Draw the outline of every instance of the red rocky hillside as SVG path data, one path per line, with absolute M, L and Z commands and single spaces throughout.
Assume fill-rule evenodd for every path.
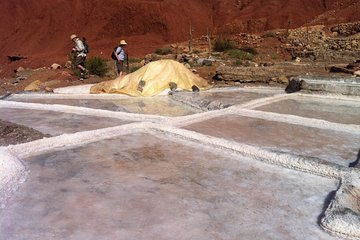
M 296 27 L 309 23 L 320 24 L 330 24 L 360 20 L 360 0 L 261 0 L 135 0 L 39 0 L 5 0 L 0 2 L 0 58 L 4 64 L 7 55 L 19 55 L 27 56 L 28 60 L 34 64 L 46 64 L 56 61 L 64 61 L 71 47 L 70 36 L 73 32 L 86 37 L 91 47 L 91 55 L 102 55 L 107 57 L 116 43 L 123 38 L 129 42 L 129 51 L 132 56 L 138 56 L 147 53 L 164 44 L 188 39 L 189 25 L 192 24 L 194 28 L 194 34 L 200 36 L 205 34 L 207 26 L 216 34 L 230 34 L 242 32 L 261 32 L 268 29 Z

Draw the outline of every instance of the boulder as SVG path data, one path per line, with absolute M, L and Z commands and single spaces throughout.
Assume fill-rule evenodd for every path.
M 43 88 L 43 83 L 39 80 L 35 80 L 35 81 L 31 83 L 27 86 L 25 87 L 24 91 L 41 91 L 44 87 Z
M 278 78 L 278 82 L 284 84 L 288 84 L 289 83 L 289 79 L 284 75 L 280 75 Z
M 21 72 L 26 70 L 22 67 L 19 67 L 16 71 L 16 73 Z
M 59 64 L 55 63 L 54 62 L 51 66 L 51 69 L 60 69 L 61 67 Z
M 204 59 L 202 63 L 203 65 L 208 66 L 212 66 L 214 61 L 211 59 Z
M 289 83 L 285 90 L 286 93 L 292 93 L 300 91 L 302 89 L 303 81 L 298 79 L 291 79 L 289 82 Z
M 70 69 L 71 69 L 72 63 L 71 65 L 71 61 L 67 61 L 64 66 L 65 68 Z

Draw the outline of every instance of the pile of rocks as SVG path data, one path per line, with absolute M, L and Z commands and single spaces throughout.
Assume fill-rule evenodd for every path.
M 324 47 L 328 49 L 340 51 L 360 51 L 360 33 L 351 37 L 343 38 L 328 38 Z
M 238 45 L 242 46 L 246 45 L 247 46 L 258 46 L 262 41 L 262 37 L 258 35 L 243 33 L 241 33 L 234 36 L 233 35 L 233 39 Z
M 305 75 L 314 75 L 320 75 L 329 73 L 322 63 L 303 63 L 285 62 L 281 63 L 280 62 L 276 63 L 260 63 L 253 66 L 243 67 L 245 66 L 219 66 L 216 70 L 216 74 L 213 79 L 216 80 L 216 84 L 235 85 L 241 85 L 250 83 L 253 84 L 258 84 L 277 85 L 281 84 L 284 85 L 288 84 L 290 78 L 294 76 Z
M 232 85 L 244 83 L 270 83 L 270 82 L 274 83 L 287 84 L 289 79 L 285 76 L 285 71 L 281 69 L 274 67 L 261 67 L 255 66 L 243 67 L 219 66 L 216 71 L 215 79 L 219 82 L 223 82 L 228 85 Z
M 146 55 L 144 59 L 144 64 L 146 64 L 150 62 L 165 59 L 172 59 L 184 64 L 186 67 L 191 68 L 191 66 L 211 66 L 215 60 L 215 59 L 211 58 L 208 57 L 208 53 L 201 53 L 197 54 L 191 53 L 182 53 L 178 54 L 172 54 L 164 55 L 150 54 Z
M 330 29 L 334 34 L 335 35 L 348 36 L 353 35 L 359 33 L 360 33 L 360 22 L 355 22 L 351 23 L 345 23 L 339 24 L 335 26 Z
M 288 36 L 288 40 L 291 45 L 295 47 L 306 48 L 316 48 L 320 46 L 325 43 L 326 37 L 325 30 L 325 26 L 321 25 L 316 25 L 318 26 L 303 27 L 289 30 Z

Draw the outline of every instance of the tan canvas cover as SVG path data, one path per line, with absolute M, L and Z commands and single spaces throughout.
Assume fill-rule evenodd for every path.
M 115 93 L 124 94 L 132 96 L 154 96 L 169 88 L 169 83 L 172 82 L 177 84 L 177 88 L 192 91 L 192 86 L 197 86 L 201 91 L 210 87 L 206 80 L 196 75 L 189 70 L 182 64 L 173 60 L 160 60 L 158 61 L 152 62 L 146 65 L 135 72 L 113 80 L 99 83 L 93 86 L 90 91 L 92 93 Z M 143 83 L 144 87 L 139 87 L 139 83 Z

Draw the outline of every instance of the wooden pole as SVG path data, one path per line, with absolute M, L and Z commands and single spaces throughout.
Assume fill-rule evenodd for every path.
M 207 34 L 208 48 L 208 53 L 209 55 L 207 56 L 211 57 L 212 48 L 211 43 L 211 33 L 209 29 L 209 27 L 207 27 Z
M 189 32 L 190 36 L 189 43 L 189 53 L 193 52 L 192 51 L 192 47 L 193 33 L 192 25 L 190 22 L 190 27 Z

